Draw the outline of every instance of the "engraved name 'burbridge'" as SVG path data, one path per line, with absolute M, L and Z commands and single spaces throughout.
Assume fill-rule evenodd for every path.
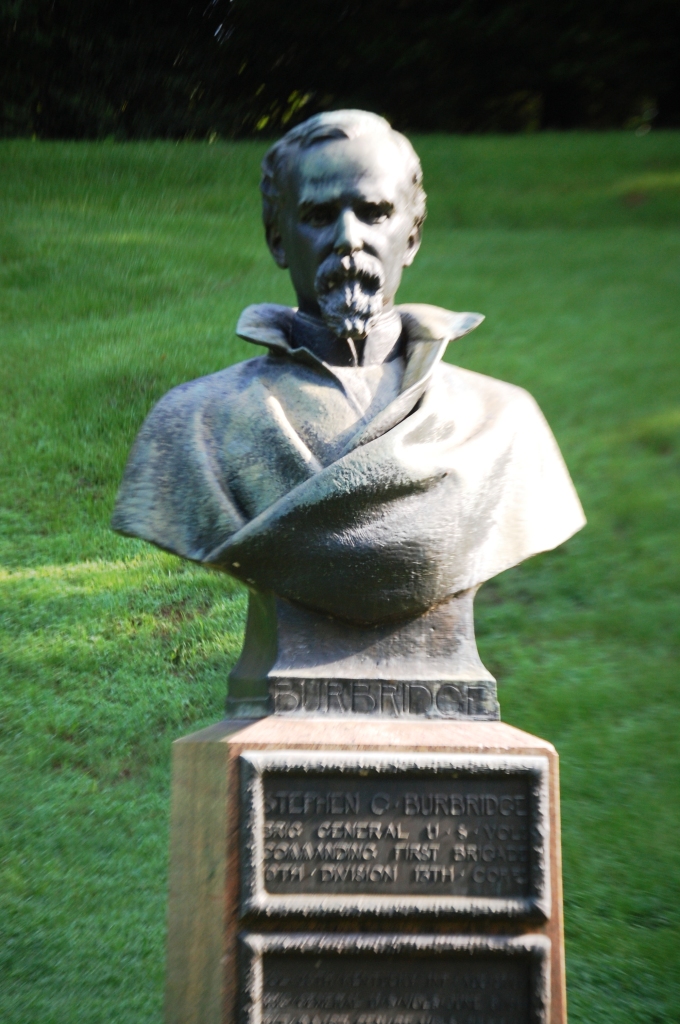
M 451 719 L 498 720 L 499 708 L 496 698 L 496 684 L 488 679 L 472 683 L 441 681 L 395 682 L 376 680 L 329 679 L 319 680 L 288 678 L 274 681 L 272 688 L 274 713 L 278 715 L 345 717 L 349 715 L 395 718 L 408 717 Z
M 546 895 L 545 845 L 547 818 L 545 811 L 545 767 L 541 759 L 522 759 L 439 757 L 334 754 L 320 755 L 311 752 L 251 753 L 243 755 L 245 828 L 243 832 L 243 872 L 245 905 L 273 908 L 288 897 L 318 897 L 327 909 L 336 898 L 377 896 L 395 898 L 394 906 L 406 910 L 405 896 L 435 903 L 438 914 L 449 900 L 516 901 L 518 906 L 538 901 Z

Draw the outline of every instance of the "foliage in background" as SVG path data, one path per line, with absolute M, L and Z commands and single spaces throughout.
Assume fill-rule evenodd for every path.
M 273 134 L 320 109 L 356 105 L 386 114 L 399 128 L 424 131 L 529 131 L 541 128 L 647 127 L 656 116 L 661 126 L 680 125 L 680 5 L 674 0 L 451 0 L 204 0 L 169 0 L 139 3 L 134 0 L 0 0 L 0 134 L 61 138 L 120 138 L 240 136 L 260 131 Z
M 228 672 L 239 651 L 246 604 L 238 584 L 111 533 L 107 523 L 127 452 L 146 412 L 169 387 L 257 353 L 233 334 L 239 312 L 250 301 L 292 302 L 290 285 L 266 252 L 259 217 L 259 144 L 42 144 L 0 143 L 0 838 L 0 1019 L 7 1024 L 161 1024 L 170 743 L 174 738 L 221 718 Z M 589 526 L 562 548 L 502 575 L 480 590 L 476 614 L 481 657 L 498 678 L 503 718 L 556 743 L 561 756 L 568 978 L 571 1024 L 669 1024 L 678 1020 L 680 940 L 680 692 L 680 546 L 676 517 L 680 501 L 680 133 L 417 138 L 430 200 L 423 247 L 405 280 L 399 298 L 485 312 L 486 322 L 449 349 L 448 359 L 530 388 L 554 428 L 587 512 Z

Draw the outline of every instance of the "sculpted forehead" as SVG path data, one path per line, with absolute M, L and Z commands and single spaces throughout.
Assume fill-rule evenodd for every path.
M 297 204 L 327 202 L 358 191 L 365 198 L 375 202 L 388 201 L 395 205 L 405 194 L 408 183 L 406 179 L 407 170 L 405 156 L 396 143 L 387 136 L 380 138 L 363 137 L 351 140 L 343 139 L 330 141 L 299 152 L 289 177 L 290 198 Z

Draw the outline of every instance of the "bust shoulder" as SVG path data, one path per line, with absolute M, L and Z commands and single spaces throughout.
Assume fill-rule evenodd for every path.
M 453 364 L 441 362 L 439 370 L 439 378 L 452 396 L 474 396 L 498 410 L 503 407 L 512 405 L 538 408 L 536 401 L 528 391 L 520 386 L 474 371 Z
M 247 360 L 235 363 L 211 374 L 206 375 L 177 385 L 167 392 L 159 401 L 157 407 L 165 404 L 188 403 L 223 394 L 227 394 L 244 386 L 252 379 L 260 375 L 264 364 L 268 362 L 268 356 L 259 356 Z
M 207 413 L 218 408 L 225 410 L 256 381 L 266 372 L 266 365 L 272 361 L 266 356 L 260 356 L 234 364 L 214 373 L 179 384 L 166 393 L 151 410 L 144 424 L 143 430 L 165 428 L 169 429 L 201 410 Z

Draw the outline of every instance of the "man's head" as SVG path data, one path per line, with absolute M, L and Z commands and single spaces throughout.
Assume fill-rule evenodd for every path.
M 420 162 L 410 143 L 381 117 L 364 111 L 346 110 L 318 114 L 290 131 L 267 152 L 262 165 L 263 216 L 268 244 L 279 267 L 289 268 L 301 310 L 323 318 L 335 335 L 356 339 L 364 337 L 382 311 L 392 305 L 404 267 L 411 264 L 418 250 L 426 211 Z

